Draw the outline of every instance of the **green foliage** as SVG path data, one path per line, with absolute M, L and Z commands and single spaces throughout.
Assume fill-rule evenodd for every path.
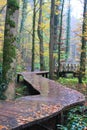
M 83 110 L 87 109 L 87 107 L 85 106 L 78 106 L 74 108 L 69 110 L 67 114 L 66 116 L 65 114 L 66 121 L 65 119 L 64 125 L 62 125 L 58 124 L 57 126 L 58 130 L 60 129 L 61 130 L 82 130 L 87 127 L 87 113 L 83 113 Z
M 21 65 L 17 65 L 16 70 L 17 72 L 21 72 L 23 69 L 22 70 L 23 66 Z
M 1 78 L 0 81 L 0 100 L 5 100 L 6 99 L 6 95 L 5 97 L 4 93 L 7 88 L 7 82 L 2 80 Z
M 14 11 L 19 9 L 19 4 L 18 6 L 17 0 L 8 0 L 8 8 L 12 8 L 12 9 L 11 11 L 10 9 L 11 15 Z
M 23 96 L 24 94 L 25 96 L 25 92 L 27 88 L 27 86 L 22 86 L 24 85 L 21 86 L 16 88 L 16 95 L 17 93 L 16 98 Z
M 58 130 L 68 130 L 66 126 L 65 128 L 63 125 L 58 124 L 57 127 Z
M 68 78 L 59 78 L 57 81 L 62 84 L 65 85 L 69 86 L 72 85 L 77 85 L 78 83 L 78 78 L 72 78 L 66 77 Z M 84 84 L 87 84 L 87 78 L 84 78 L 83 81 Z
M 7 24 L 11 25 L 9 26 L 15 28 L 15 21 L 11 20 L 12 19 L 7 19 Z
M 76 78 L 59 78 L 58 82 L 59 82 L 64 85 L 76 85 L 78 83 L 78 79 Z
M 2 75 L 2 65 L 0 63 L 0 78 Z

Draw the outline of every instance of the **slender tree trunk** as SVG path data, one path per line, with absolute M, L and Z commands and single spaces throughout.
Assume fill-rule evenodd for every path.
M 10 0 L 7 0 L 7 4 L 6 19 L 5 24 L 4 39 L 3 54 L 3 79 L 7 81 L 8 83 L 8 87 L 5 93 L 5 94 L 7 97 L 7 99 L 11 99 L 14 98 L 15 94 L 15 82 L 16 66 L 16 40 L 17 30 L 18 20 L 18 16 L 19 12 L 18 11 L 19 7 L 19 3 L 18 0 L 14 0 L 14 2 Z
M 67 22 L 66 35 L 66 61 L 67 61 L 69 54 L 69 48 L 70 36 L 70 0 L 69 0 L 69 4 L 67 14 Z
M 64 4 L 64 0 L 62 2 L 62 7 L 60 19 L 60 27 L 59 36 L 58 40 L 59 38 L 58 47 L 58 66 L 57 77 L 59 78 L 60 65 L 60 54 L 61 44 L 62 32 L 62 28 L 63 18 L 63 14 Z
M 20 33 L 22 33 L 24 27 L 25 19 L 26 21 L 26 17 L 27 11 L 26 13 L 27 4 L 27 0 L 21 0 L 23 1 L 22 14 L 22 18 L 20 28 Z
M 86 64 L 86 43 L 87 41 L 85 37 L 86 27 L 87 22 L 86 24 L 87 20 L 87 0 L 84 0 L 84 7 L 83 16 L 83 20 L 82 33 L 83 34 L 82 39 L 81 53 L 80 62 L 80 71 L 78 81 L 80 83 L 82 83 L 82 79 L 85 74 Z
M 55 8 L 55 0 L 51 0 L 51 9 L 50 22 L 50 38 L 49 51 L 49 78 L 52 79 L 53 79 L 54 70 L 54 66 L 53 53 L 54 39 L 54 22 Z
M 42 16 L 42 8 L 43 0 L 40 0 L 40 7 L 39 14 L 38 27 L 38 35 L 40 42 L 40 69 L 41 71 L 45 69 L 44 60 L 44 53 L 43 40 L 43 31 L 41 27 L 42 21 L 43 23 Z
M 25 33 L 25 32 L 24 28 L 27 15 L 27 6 L 28 0 L 22 0 L 23 3 L 22 8 L 22 19 L 21 20 L 19 34 L 20 32 L 20 38 L 19 36 L 20 40 L 18 41 L 20 41 L 19 45 L 19 49 L 21 53 L 21 57 L 23 61 L 21 64 L 21 66 L 25 67 L 24 66 L 25 62 L 26 64 L 25 60 L 25 56 L 26 58 L 25 54 L 25 50 L 26 51 L 23 45 L 24 45 L 24 42 L 26 38 Z
M 55 12 L 56 12 L 54 16 L 54 36 L 55 40 L 54 41 L 53 54 L 57 54 L 58 52 L 58 31 L 59 19 L 59 15 L 60 17 L 58 10 L 59 12 L 59 6 L 61 6 L 57 4 L 56 6 L 55 4 Z M 58 62 L 58 54 L 57 57 L 54 57 L 54 71 L 56 71 Z
M 35 55 L 35 26 L 36 14 L 36 0 L 33 0 L 34 5 L 33 16 L 33 24 L 32 31 L 33 29 L 32 40 L 32 58 L 31 71 L 34 71 L 34 67 Z

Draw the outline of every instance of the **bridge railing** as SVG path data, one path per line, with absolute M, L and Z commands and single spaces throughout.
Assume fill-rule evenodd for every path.
M 75 72 L 79 72 L 80 65 L 78 64 L 61 64 L 60 67 L 60 72 L 64 71 L 65 72 L 71 72 L 69 71 Z

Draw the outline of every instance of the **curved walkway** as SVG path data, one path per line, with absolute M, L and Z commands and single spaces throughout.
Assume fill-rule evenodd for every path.
M 64 110 L 64 109 L 74 105 L 81 104 L 85 101 L 85 99 L 84 95 L 75 90 L 68 88 L 64 87 L 60 84 L 52 80 L 50 80 L 34 73 L 28 72 L 23 72 L 18 75 L 24 76 L 23 77 L 23 79 L 28 83 L 30 88 L 32 87 L 40 93 L 39 95 L 29 96 L 23 97 L 18 99 L 14 101 L 1 101 L 0 104 L 0 128 L 5 128 L 8 130 L 12 129 L 13 130 L 18 130 L 31 126 L 36 123 L 43 122 L 43 121 L 51 118 L 57 115 Z M 35 130 L 37 130 L 36 128 Z

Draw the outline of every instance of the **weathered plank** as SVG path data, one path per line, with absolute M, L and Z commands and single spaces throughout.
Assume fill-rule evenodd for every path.
M 19 74 L 22 75 L 25 81 L 29 83 L 30 84 L 29 87 L 35 87 L 33 88 L 40 92 L 40 95 L 28 96 L 17 99 L 14 101 L 1 101 L 0 104 L 0 128 L 4 128 L 8 130 L 12 129 L 13 130 L 19 130 L 23 128 L 30 127 L 35 124 L 39 124 L 38 123 L 51 118 L 57 115 L 67 107 L 78 104 L 82 104 L 83 103 L 85 99 L 84 95 L 74 90 L 64 87 L 58 83 L 52 80 L 50 80 L 41 76 L 39 76 L 34 73 L 26 72 L 28 73 L 24 72 Z

